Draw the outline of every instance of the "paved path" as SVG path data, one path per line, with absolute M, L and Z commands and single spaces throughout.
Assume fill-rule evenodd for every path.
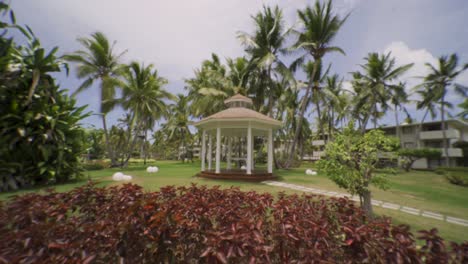
M 427 211 L 415 208 L 403 206 L 401 205 L 372 199 L 372 204 L 375 206 L 379 206 L 383 208 L 400 211 L 406 213 L 419 216 L 430 218 L 443 221 L 454 224 L 468 227 L 468 220 L 449 216 L 440 214 L 435 212 Z M 359 197 L 348 194 L 325 190 L 313 188 L 287 183 L 275 181 L 264 181 L 263 184 L 291 189 L 315 194 L 328 196 L 335 197 L 346 197 L 354 201 L 359 202 Z

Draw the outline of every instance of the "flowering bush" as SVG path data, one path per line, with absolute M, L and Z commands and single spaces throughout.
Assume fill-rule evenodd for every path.
M 317 196 L 288 196 L 281 194 L 276 200 L 272 195 L 253 192 L 243 192 L 235 188 L 225 189 L 194 186 L 186 187 L 164 187 L 158 192 L 145 192 L 138 185 L 126 184 L 121 187 L 99 188 L 92 183 L 65 193 L 50 191 L 47 195 L 28 194 L 14 198 L 0 206 L 0 262 L 28 263 L 115 263 L 122 260 L 128 263 L 315 263 L 424 263 L 462 263 L 468 261 L 468 242 L 459 245 L 453 243 L 450 251 L 435 230 L 423 232 L 421 238 L 427 241 L 423 247 L 417 247 L 413 236 L 407 226 L 393 226 L 389 219 L 367 220 L 362 211 L 347 199 L 327 199 Z

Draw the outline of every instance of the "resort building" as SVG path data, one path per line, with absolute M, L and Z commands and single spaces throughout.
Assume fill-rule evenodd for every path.
M 413 168 L 418 169 L 422 169 L 435 168 L 439 166 L 457 166 L 457 158 L 463 157 L 463 152 L 461 148 L 453 147 L 453 143 L 461 141 L 468 141 L 468 123 L 461 120 L 452 119 L 446 121 L 446 129 L 445 131 L 447 140 L 448 154 L 450 164 L 445 164 L 445 154 L 443 148 L 443 138 L 442 121 L 434 121 L 422 123 L 414 123 L 410 124 L 406 123 L 402 124 L 398 127 L 398 132 L 396 126 L 379 127 L 386 135 L 398 137 L 403 148 L 436 148 L 441 150 L 442 154 L 442 158 L 438 159 L 419 159 L 413 164 Z M 324 138 L 320 138 L 312 141 L 312 144 L 316 149 L 311 156 L 304 156 L 304 160 L 317 160 L 324 155 L 324 149 L 327 139 L 327 134 Z

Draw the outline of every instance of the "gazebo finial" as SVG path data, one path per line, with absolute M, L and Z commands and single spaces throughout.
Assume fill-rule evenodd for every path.
M 238 94 L 235 95 L 225 100 L 224 102 L 229 108 L 238 107 L 242 107 L 249 108 L 251 107 L 253 103 L 252 99 L 249 98 L 238 93 Z

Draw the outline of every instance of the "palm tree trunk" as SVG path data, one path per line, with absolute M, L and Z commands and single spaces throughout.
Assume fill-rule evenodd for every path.
M 285 165 L 285 168 L 289 168 L 294 157 L 296 149 L 296 145 L 302 130 L 303 116 L 304 118 L 305 113 L 309 100 L 310 95 L 313 85 L 313 81 L 315 77 L 317 70 L 318 66 L 318 62 L 317 60 L 314 64 L 312 75 L 310 76 L 310 80 L 308 85 L 306 89 L 306 94 L 304 95 L 300 110 L 300 114 L 297 118 L 297 122 L 295 134 L 293 140 L 290 151 L 288 159 Z
M 442 97 L 441 115 L 442 127 L 443 141 L 443 145 L 445 156 L 445 165 L 448 167 L 450 167 L 449 160 L 448 152 L 448 148 L 446 132 L 445 113 L 444 102 L 445 104 L 445 93 Z
M 400 143 L 399 143 L 401 147 L 400 134 L 400 128 L 397 109 L 398 106 L 396 104 L 394 105 L 395 109 L 394 107 L 395 118 L 396 134 L 397 137 Z
M 117 167 L 118 165 L 114 155 L 113 149 L 110 143 L 108 129 L 107 130 L 106 118 L 106 114 L 102 114 L 101 117 L 102 117 L 103 127 L 106 145 L 109 158 L 111 161 L 111 167 Z

